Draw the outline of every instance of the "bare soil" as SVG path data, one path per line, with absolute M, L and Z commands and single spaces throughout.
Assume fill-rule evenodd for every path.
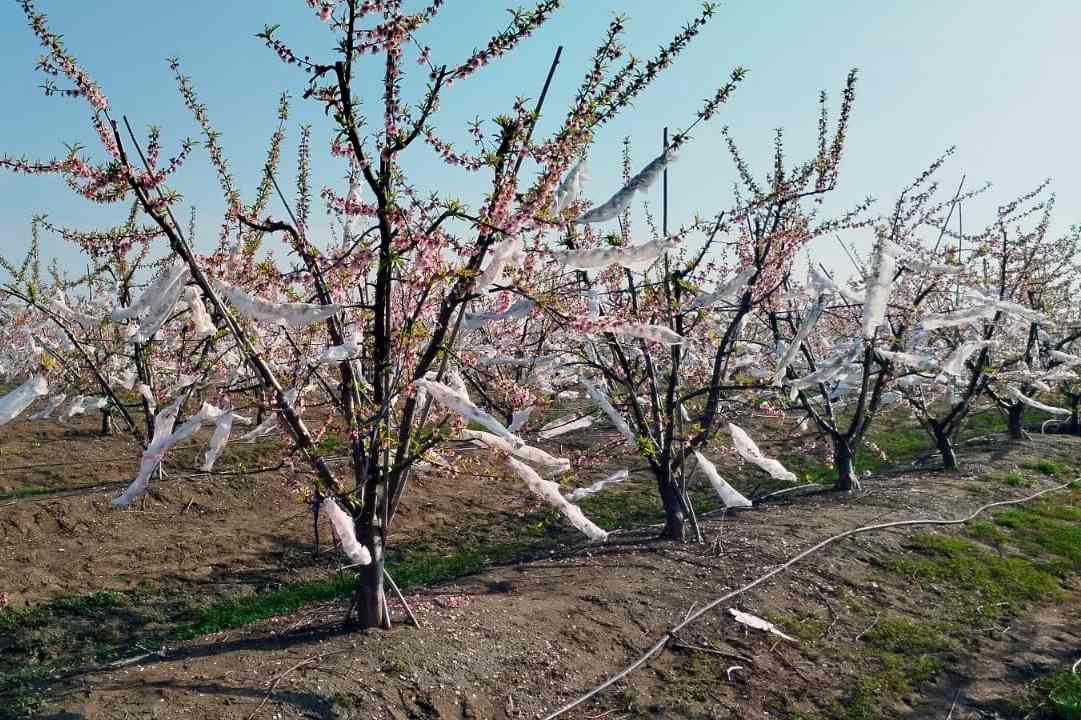
M 614 534 L 606 546 L 562 550 L 541 561 L 503 566 L 407 594 L 423 627 L 410 628 L 393 599 L 395 627 L 385 632 L 353 633 L 338 626 L 345 608 L 332 603 L 181 643 L 122 667 L 78 671 L 43 688 L 42 718 L 531 718 L 554 709 L 634 659 L 693 608 L 770 570 L 812 543 L 845 529 L 894 519 L 956 517 L 992 499 L 1025 496 L 1056 481 L 1031 472 L 1031 487 L 1016 487 L 987 478 L 1047 457 L 1071 466 L 1081 463 L 1081 441 L 1058 435 L 1010 445 L 998 440 L 965 447 L 961 473 L 903 469 L 867 479 L 860 494 L 804 496 L 702 521 L 706 543 L 682 545 L 654 541 L 649 528 Z M 868 642 L 886 621 L 940 628 L 947 642 L 933 653 L 942 664 L 923 680 L 873 688 L 874 717 L 1005 718 L 1035 677 L 1081 655 L 1081 587 L 1074 578 L 1054 603 L 1033 603 L 1018 615 L 960 610 L 945 587 L 916 581 L 890 568 L 891 560 L 919 554 L 909 530 L 862 535 L 836 544 L 702 619 L 639 672 L 566 716 L 570 718 L 854 718 L 854 688 L 867 678 L 898 677 Z M 212 598 L 324 575 L 333 561 L 311 557 L 311 517 L 290 493 L 290 474 L 165 479 L 144 506 L 124 513 L 108 511 L 108 501 L 134 470 L 136 454 L 120 440 L 94 438 L 95 422 L 5 431 L 3 468 L 63 462 L 59 467 L 0 473 L 0 491 L 33 484 L 68 493 L 0 500 L 0 587 L 18 605 L 75 592 L 168 583 Z M 405 503 L 396 541 L 441 536 L 466 545 L 476 537 L 468 528 L 510 525 L 537 504 L 519 487 L 490 478 L 462 477 L 453 482 L 421 477 Z M 232 448 L 223 465 L 276 465 L 279 451 L 269 445 Z M 736 624 L 726 611 L 730 606 L 770 619 L 796 640 L 790 641 Z M 1070 503 L 1081 504 L 1081 492 L 1063 493 Z M 194 450 L 176 466 L 196 464 Z M 132 656 L 156 649 L 131 647 Z

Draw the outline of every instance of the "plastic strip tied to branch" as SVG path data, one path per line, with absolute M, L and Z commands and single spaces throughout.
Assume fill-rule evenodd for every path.
M 420 379 L 413 382 L 416 387 L 428 393 L 431 398 L 441 405 L 469 420 L 479 423 L 515 447 L 523 446 L 523 441 L 512 433 L 494 417 L 479 408 L 468 398 L 443 383 L 425 379 Z
M 589 520 L 578 506 L 571 503 L 563 496 L 557 483 L 543 479 L 530 467 L 512 457 L 508 457 L 506 462 L 519 476 L 527 485 L 531 491 L 559 510 L 575 528 L 579 530 L 593 540 L 600 541 L 607 539 L 608 533 Z
M 574 224 L 588 224 L 609 221 L 617 217 L 630 206 L 635 194 L 639 192 L 645 192 L 658 178 L 666 166 L 677 158 L 675 153 L 667 150 L 651 162 L 622 188 L 603 204 L 593 208 L 575 220 Z
M 597 493 L 607 486 L 622 483 L 629 479 L 629 470 L 625 469 L 621 469 L 604 479 L 596 482 L 586 487 L 576 489 L 565 497 L 570 502 L 576 502 L 584 498 Z
M 275 303 L 255 297 L 241 289 L 230 286 L 218 280 L 214 285 L 223 296 L 240 314 L 258 321 L 293 327 L 302 327 L 327 320 L 341 312 L 341 306 L 336 304 L 288 303 Z
M 751 508 L 753 503 L 736 490 L 720 476 L 714 464 L 697 451 L 693 452 L 698 466 L 707 478 L 722 501 L 727 508 Z
M 757 446 L 743 429 L 729 422 L 728 428 L 736 450 L 739 455 L 749 462 L 757 466 L 768 473 L 775 479 L 793 482 L 797 480 L 796 475 L 788 470 L 777 460 L 765 457 Z
M 355 533 L 355 523 L 352 517 L 342 509 L 338 503 L 332 498 L 324 498 L 321 503 L 320 512 L 328 519 L 344 553 L 357 565 L 369 565 L 372 561 L 370 550 L 357 540 Z

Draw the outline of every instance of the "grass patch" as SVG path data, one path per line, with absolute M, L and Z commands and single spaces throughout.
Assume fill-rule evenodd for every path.
M 824 635 L 828 627 L 827 623 L 816 616 L 804 617 L 768 609 L 762 611 L 762 617 L 773 623 L 784 632 L 791 635 L 808 644 L 813 644 Z
M 0 500 L 27 497 L 49 493 L 51 488 L 38 484 L 32 483 L 28 483 L 16 488 L 9 490 L 0 491 Z
M 882 618 L 865 636 L 867 642 L 878 650 L 891 653 L 917 656 L 940 652 L 948 649 L 948 642 L 944 634 L 934 626 L 919 624 L 897 616 Z
M 319 451 L 323 453 L 328 453 L 344 449 L 346 446 L 345 440 L 338 434 L 331 432 L 327 432 L 316 446 Z
M 995 408 L 971 413 L 967 416 L 957 438 L 961 440 L 986 434 L 1004 433 L 1007 428 L 1006 419 Z
M 329 580 L 293 584 L 277 590 L 235 597 L 196 610 L 196 618 L 177 627 L 172 639 L 184 640 L 193 638 L 295 611 L 309 604 L 328 601 L 347 596 L 356 582 L 350 576 L 342 575 Z
M 1034 683 L 1025 698 L 1015 704 L 1019 717 L 1025 717 L 1034 720 L 1081 720 L 1081 675 L 1064 670 L 1044 676 Z
M 872 425 L 869 441 L 886 455 L 884 460 L 879 456 L 865 458 L 865 463 L 872 464 L 872 462 L 880 467 L 888 463 L 895 463 L 910 460 L 934 448 L 927 431 L 919 427 L 907 426 L 892 422 L 892 418 L 884 417 L 877 418 L 878 426 Z M 878 468 L 868 467 L 873 471 Z M 866 456 L 872 454 L 865 451 Z
M 1055 461 L 1046 459 L 1042 459 L 1035 463 L 1025 466 L 1031 469 L 1035 470 L 1048 477 L 1060 477 L 1068 474 L 1068 468 L 1062 463 Z
M 911 656 L 899 653 L 880 652 L 872 654 L 881 667 L 876 671 L 861 675 L 857 678 L 839 700 L 835 700 L 825 715 L 789 714 L 789 720 L 877 720 L 893 715 L 888 708 L 901 697 L 912 693 L 920 686 L 934 679 L 944 667 L 943 661 L 937 657 L 928 655 Z
M 892 422 L 889 416 L 883 415 L 876 419 L 866 440 L 856 454 L 853 465 L 857 475 L 862 476 L 866 473 L 876 473 L 890 466 L 910 461 L 933 448 L 927 432 L 919 427 L 903 426 Z M 836 479 L 836 472 L 833 466 L 812 455 L 784 455 L 781 459 L 786 468 L 796 474 L 801 483 L 814 483 L 832 485 Z
M 1030 487 L 1035 483 L 1018 470 L 1014 470 L 1006 474 L 1003 479 L 1006 484 L 1012 487 L 1016 487 L 1025 488 Z
M 1070 561 L 1074 571 L 1081 570 L 1081 527 L 1076 520 L 1066 520 L 1047 516 L 1038 505 L 1031 509 L 1022 507 L 1012 508 L 994 515 L 994 522 L 998 525 L 1013 530 L 1012 536 L 1015 543 L 1024 550 L 1040 550 Z M 1071 512 L 1063 512 L 1070 516 L 1079 509 L 1070 507 Z
M 999 611 L 1015 610 L 1028 601 L 1058 598 L 1062 592 L 1059 578 L 1043 566 L 1023 557 L 995 555 L 978 544 L 956 535 L 935 533 L 920 533 L 912 537 L 912 545 L 922 556 L 896 558 L 887 564 L 894 571 L 922 582 L 947 583 L 961 597 L 975 606 L 984 606 L 983 614 L 990 614 L 993 607 Z
M 48 678 L 78 667 L 116 657 L 121 649 L 129 647 L 137 629 L 148 622 L 140 616 L 138 605 L 145 600 L 138 592 L 101 591 L 78 596 L 62 597 L 32 606 L 0 608 L 0 637 L 4 638 L 3 652 L 0 656 L 0 717 L 5 711 L 17 714 L 31 714 L 40 704 L 39 684 Z

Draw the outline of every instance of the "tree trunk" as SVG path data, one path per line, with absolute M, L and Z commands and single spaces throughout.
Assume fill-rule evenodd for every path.
M 835 490 L 848 492 L 860 488 L 858 478 L 854 466 L 854 453 L 846 440 L 841 438 L 833 438 L 834 462 L 837 475 L 834 487 Z
M 1078 410 L 1081 410 L 1081 396 L 1076 396 L 1070 395 L 1071 405 L 1072 412 L 1067 423 L 1067 433 L 1074 435 L 1081 435 L 1081 415 Z
M 1025 406 L 1021 404 L 1016 404 L 1009 407 L 1007 416 L 1008 422 L 1008 435 L 1010 439 L 1019 440 L 1024 438 L 1023 427 L 1023 418 Z
M 100 436 L 108 436 L 112 434 L 111 417 L 111 413 L 103 411 L 101 414 L 101 421 Z
M 372 562 L 358 568 L 357 583 L 347 620 L 348 624 L 358 629 L 389 628 L 389 615 L 387 611 L 384 589 L 384 562 L 381 541 L 377 540 L 368 545 L 372 558 Z
M 661 496 L 666 518 L 665 526 L 660 537 L 685 543 L 686 537 L 686 516 L 680 492 L 669 467 L 657 474 L 659 492 Z
M 944 469 L 949 470 L 953 470 L 957 469 L 958 465 L 955 449 L 949 433 L 935 426 L 933 431 L 937 448 L 942 459 Z

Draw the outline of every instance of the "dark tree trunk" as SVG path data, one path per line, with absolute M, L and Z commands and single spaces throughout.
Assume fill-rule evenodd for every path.
M 109 412 L 101 412 L 101 421 L 100 436 L 108 436 L 112 434 L 111 415 Z
M 679 489 L 671 473 L 670 468 L 666 468 L 667 472 L 662 471 L 657 474 L 658 486 L 666 517 L 665 526 L 662 534 L 662 538 L 684 542 L 686 538 L 686 515 Z
M 1012 439 L 1019 440 L 1024 438 L 1023 427 L 1023 418 L 1025 406 L 1021 404 L 1017 404 L 1009 407 L 1007 415 L 1008 425 L 1008 436 Z
M 834 462 L 837 475 L 834 487 L 835 490 L 848 492 L 860 488 L 854 465 L 854 454 L 848 442 L 841 438 L 833 438 Z
M 941 428 L 935 427 L 933 431 L 937 448 L 942 459 L 944 469 L 949 470 L 953 470 L 957 469 L 958 465 L 955 449 L 950 434 Z
M 1081 396 L 1076 396 L 1070 395 L 1071 405 L 1072 412 L 1067 422 L 1067 433 L 1074 435 L 1081 435 L 1081 409 Z
M 352 626 L 358 629 L 367 629 L 378 628 L 389 629 L 389 615 L 386 608 L 386 600 L 384 590 L 384 561 L 381 542 L 377 541 L 368 545 L 372 558 L 372 562 L 358 568 L 357 583 L 347 621 Z

